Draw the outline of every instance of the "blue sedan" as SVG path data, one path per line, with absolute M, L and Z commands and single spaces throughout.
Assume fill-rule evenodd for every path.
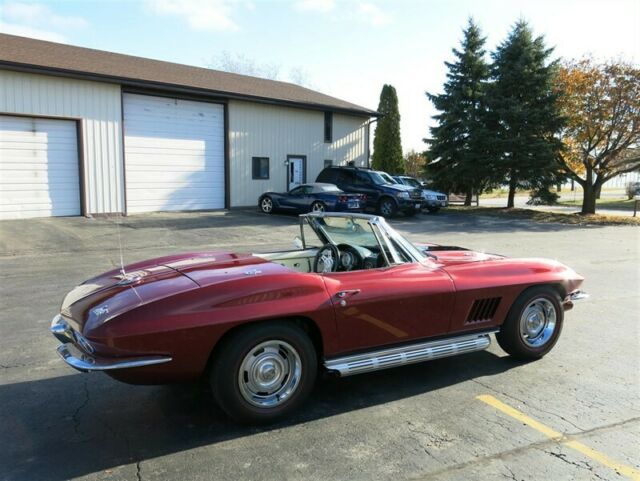
M 298 213 L 315 212 L 360 212 L 366 203 L 363 195 L 345 193 L 333 184 L 323 183 L 312 183 L 301 185 L 285 193 L 266 192 L 259 199 L 259 208 L 264 213 L 271 213 L 278 210 Z

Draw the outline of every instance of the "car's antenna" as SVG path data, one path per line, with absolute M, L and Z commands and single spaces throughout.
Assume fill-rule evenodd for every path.
M 124 266 L 123 255 L 123 250 L 120 229 L 120 220 L 121 214 L 116 214 L 117 216 L 116 220 L 117 232 L 119 246 L 120 262 L 120 272 L 122 276 L 125 276 L 126 274 Z

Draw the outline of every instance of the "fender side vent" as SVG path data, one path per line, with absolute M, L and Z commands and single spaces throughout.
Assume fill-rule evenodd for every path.
M 492 298 L 478 299 L 474 303 L 467 318 L 466 323 L 471 323 L 488 321 L 492 320 L 500 303 L 501 298 L 499 297 Z

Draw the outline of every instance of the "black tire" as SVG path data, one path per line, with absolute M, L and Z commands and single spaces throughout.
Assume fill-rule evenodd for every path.
M 323 202 L 319 201 L 315 201 L 311 204 L 310 211 L 311 212 L 325 212 L 326 210 L 326 206 Z
M 561 333 L 563 324 L 563 310 L 558 292 L 552 286 L 536 286 L 526 290 L 516 299 L 509 312 L 506 319 L 496 337 L 501 348 L 513 357 L 520 360 L 534 360 L 542 358 L 554 347 Z M 539 302 L 552 306 L 555 310 L 555 324 L 546 337 L 541 335 L 539 345 L 531 345 L 526 341 L 521 319 L 528 307 Z
M 435 213 L 439 212 L 440 208 L 441 207 L 427 207 L 428 212 L 431 213 Z
M 282 416 L 289 414 L 302 404 L 313 388 L 317 373 L 317 355 L 313 343 L 303 330 L 290 322 L 276 321 L 242 328 L 230 335 L 216 353 L 210 374 L 210 384 L 217 403 L 225 413 L 238 422 L 256 424 L 271 422 Z M 257 406 L 248 401 L 241 391 L 240 370 L 244 362 L 254 348 L 263 343 L 271 341 L 288 345 L 298 353 L 301 369 L 296 389 L 289 393 L 287 399 L 272 407 Z
M 273 199 L 269 196 L 264 196 L 260 198 L 259 203 L 259 208 L 263 213 L 268 214 L 272 214 L 273 212 Z
M 383 197 L 379 202 L 377 208 L 377 213 L 382 216 L 390 218 L 394 217 L 397 213 L 398 208 L 396 202 L 393 198 L 389 197 Z

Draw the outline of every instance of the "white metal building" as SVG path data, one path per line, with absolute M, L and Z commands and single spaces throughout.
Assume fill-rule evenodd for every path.
M 326 164 L 368 165 L 369 122 L 376 112 L 296 85 L 194 67 L 0 34 L 0 219 L 57 216 L 217 209 L 256 205 L 259 194 L 268 190 L 285 191 L 298 183 L 312 182 Z

